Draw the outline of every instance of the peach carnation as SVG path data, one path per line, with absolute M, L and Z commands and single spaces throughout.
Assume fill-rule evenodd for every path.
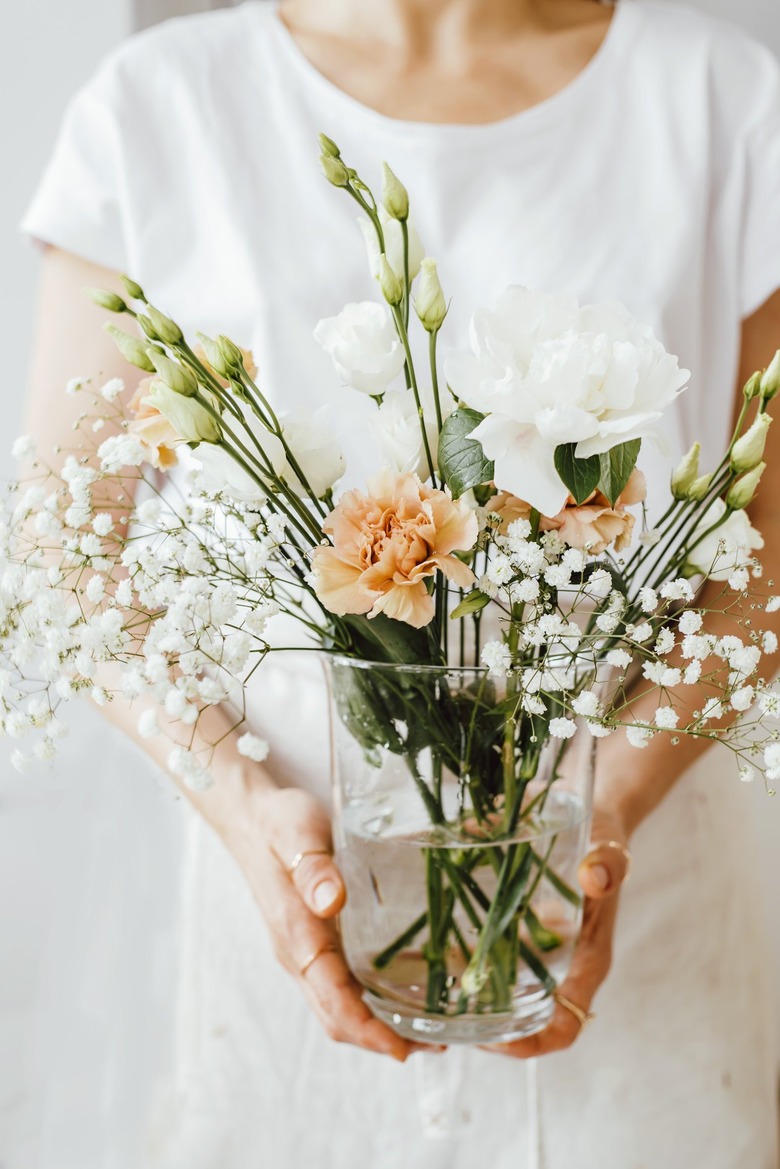
M 539 526 L 542 531 L 556 530 L 566 545 L 598 555 L 611 545 L 619 552 L 630 544 L 636 517 L 625 508 L 642 502 L 646 495 L 646 482 L 642 472 L 635 468 L 613 508 L 603 493 L 596 491 L 580 505 L 575 504 L 571 496 L 565 507 L 553 517 L 541 517 Z M 517 518 L 529 518 L 531 511 L 530 505 L 508 493 L 500 492 L 490 504 L 490 511 L 500 517 L 502 529 Z
M 128 425 L 128 430 L 140 443 L 146 454 L 147 462 L 157 469 L 165 471 L 177 464 L 177 457 L 174 447 L 181 440 L 168 421 L 149 401 L 147 397 L 155 380 L 154 376 L 141 380 L 128 405 L 129 412 L 134 416 Z
M 461 501 L 453 501 L 449 492 L 424 485 L 416 475 L 385 470 L 368 484 L 368 495 L 351 489 L 323 523 L 323 529 L 332 539 L 332 546 L 317 547 L 313 555 L 315 590 L 322 603 L 334 614 L 368 614 L 369 618 L 381 613 L 420 629 L 434 617 L 434 601 L 425 582 L 439 570 L 460 587 L 465 588 L 475 583 L 472 570 L 451 553 L 470 550 L 478 539 L 478 517 Z

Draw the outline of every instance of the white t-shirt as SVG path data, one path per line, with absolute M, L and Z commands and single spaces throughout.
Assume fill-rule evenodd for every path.
M 780 285 L 780 72 L 771 55 L 740 32 L 675 2 L 620 0 L 604 44 L 587 68 L 556 96 L 515 116 L 481 127 L 395 121 L 361 105 L 316 73 L 267 2 L 175 21 L 132 39 L 109 59 L 69 108 L 56 151 L 23 225 L 28 233 L 104 265 L 127 271 L 188 330 L 223 331 L 255 350 L 264 385 L 283 406 L 313 407 L 330 398 L 358 481 L 372 466 L 363 426 L 374 404 L 343 387 L 312 335 L 315 323 L 349 301 L 375 296 L 351 202 L 319 175 L 316 133 L 326 131 L 367 179 L 376 179 L 385 158 L 409 187 L 418 230 L 452 300 L 444 343 L 463 344 L 469 315 L 513 283 L 576 293 L 582 300 L 618 299 L 648 321 L 693 374 L 693 385 L 668 415 L 666 463 L 697 437 L 709 458 L 719 454 L 728 428 L 742 321 Z M 599 1022 L 572 1050 L 540 1065 L 547 1103 L 544 1134 L 550 1168 L 621 1169 L 640 1164 L 731 1169 L 774 1165 L 774 1076 L 760 943 L 736 796 L 713 788 L 712 760 L 673 793 L 636 836 L 636 877 L 623 896 L 616 967 L 598 1004 Z M 181 1006 L 184 1092 L 165 1113 L 164 1152 L 144 1165 L 196 1169 L 248 1169 L 260 1160 L 284 1166 L 372 1164 L 372 1169 L 523 1165 L 523 1064 L 472 1051 L 443 1066 L 475 1120 L 469 1128 L 435 1145 L 421 1141 L 415 1105 L 439 1106 L 414 1071 L 326 1041 L 296 988 L 276 966 L 243 882 L 205 830 L 190 871 Z M 327 792 L 327 750 L 318 685 L 263 668 L 258 684 L 257 727 L 271 740 L 273 765 L 300 782 Z M 668 465 L 649 448 L 651 486 L 666 492 Z
M 128 272 L 186 328 L 226 332 L 254 348 L 264 383 L 283 408 L 335 402 L 339 430 L 352 429 L 352 478 L 359 479 L 371 466 L 362 435 L 371 404 L 338 386 L 338 378 L 311 335 L 318 318 L 336 313 L 346 301 L 375 296 L 350 198 L 328 186 L 319 173 L 316 134 L 322 129 L 339 143 L 347 160 L 377 184 L 380 160 L 387 159 L 411 191 L 413 215 L 428 253 L 438 258 L 444 289 L 453 301 L 442 344 L 463 344 L 469 315 L 512 282 L 574 293 L 584 300 L 617 299 L 652 324 L 694 379 L 667 426 L 670 454 L 699 437 L 708 456 L 719 454 L 728 423 L 741 324 L 780 284 L 780 71 L 772 55 L 735 28 L 674 2 L 620 0 L 605 41 L 590 64 L 561 92 L 531 109 L 489 125 L 442 125 L 394 120 L 360 104 L 314 70 L 279 19 L 275 3 L 261 2 L 174 21 L 133 38 L 111 56 L 69 106 L 52 160 L 22 226 L 27 232 L 98 263 Z

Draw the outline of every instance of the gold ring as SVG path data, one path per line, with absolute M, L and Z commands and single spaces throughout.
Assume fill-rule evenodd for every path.
M 330 849 L 313 849 L 311 850 L 305 850 L 297 853 L 289 865 L 287 866 L 286 871 L 291 877 L 305 857 L 313 855 L 323 855 L 332 856 Z
M 626 866 L 626 870 L 623 879 L 623 883 L 626 883 L 630 877 L 633 860 L 631 851 L 623 844 L 614 840 L 606 840 L 608 841 L 591 842 L 589 852 L 592 853 L 601 848 L 607 848 L 619 851 L 623 856 Z
M 567 1010 L 577 1019 L 581 1030 L 589 1023 L 596 1018 L 595 1013 L 587 1011 L 567 998 L 559 992 L 555 992 L 553 996 L 555 1002 L 563 1007 Z
M 303 978 L 317 959 L 326 953 L 330 952 L 337 953 L 339 948 L 333 943 L 326 943 L 311 954 L 303 963 L 299 970 L 300 977 Z

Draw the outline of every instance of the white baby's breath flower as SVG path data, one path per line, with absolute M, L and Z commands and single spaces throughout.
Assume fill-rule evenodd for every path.
M 778 648 L 778 639 L 776 634 L 772 631 L 766 630 L 761 635 L 761 644 L 762 652 L 766 654 L 772 654 L 776 652 Z
M 717 698 L 710 698 L 705 704 L 700 717 L 702 723 L 712 720 L 718 720 L 722 718 L 724 713 L 724 709 L 722 704 Z
M 97 418 L 92 424 L 91 428 L 94 433 L 98 433 L 105 428 L 105 420 L 101 418 Z
M 659 599 L 656 591 L 649 586 L 645 586 L 639 590 L 638 599 L 643 612 L 648 613 L 652 613 L 658 608 Z
M 104 578 L 99 575 L 93 575 L 88 582 L 85 590 L 87 598 L 95 604 L 99 604 L 103 599 L 105 595 L 105 583 Z
M 481 660 L 488 668 L 489 675 L 493 677 L 506 677 L 511 667 L 512 657 L 510 650 L 502 641 L 494 640 L 486 643 L 482 649 Z
M 780 692 L 769 690 L 761 693 L 759 700 L 759 708 L 766 716 L 775 718 L 780 717 Z
M 563 717 L 559 717 L 551 720 L 549 724 L 549 732 L 552 738 L 569 739 L 576 733 L 576 722 L 569 718 Z
M 599 703 L 597 695 L 591 691 L 584 691 L 573 698 L 571 704 L 573 709 L 579 716 L 592 717 L 598 713 L 599 707 Z
M 626 738 L 630 746 L 636 749 L 642 749 L 646 747 L 654 734 L 651 728 L 633 725 L 626 726 Z
M 649 529 L 640 533 L 638 540 L 642 547 L 651 548 L 657 545 L 661 538 L 661 533 L 656 529 Z
M 175 747 L 169 755 L 168 766 L 172 773 L 181 778 L 187 786 L 196 791 L 205 790 L 213 785 L 213 779 L 194 754 L 181 747 Z
M 237 746 L 238 753 L 256 762 L 263 762 L 267 757 L 269 753 L 269 746 L 267 742 L 255 734 L 245 733 L 238 739 Z
M 738 775 L 739 780 L 744 783 L 750 783 L 755 780 L 757 773 L 756 769 L 748 764 L 744 764 L 739 768 Z
M 12 454 L 15 459 L 26 461 L 34 459 L 36 453 L 34 440 L 28 435 L 22 435 L 15 439 L 12 446 Z
M 154 737 L 160 733 L 160 729 L 156 711 L 153 709 L 146 709 L 139 717 L 137 727 L 138 732 L 141 737 L 145 739 L 149 739 Z
M 74 395 L 79 392 L 90 379 L 78 377 L 75 377 L 68 380 L 65 387 L 65 393 L 69 395 Z
M 614 728 L 603 724 L 591 719 L 587 719 L 585 724 L 592 737 L 597 738 L 603 738 L 607 737 L 613 733 Z
M 507 536 L 513 540 L 520 540 L 525 541 L 531 534 L 532 529 L 529 519 L 518 518 L 510 522 L 507 528 Z
M 681 578 L 676 579 L 665 583 L 660 587 L 660 594 L 663 598 L 671 600 L 678 600 L 689 602 L 693 599 L 694 593 L 693 588 L 687 579 Z
M 755 693 L 754 687 L 750 685 L 746 685 L 733 692 L 730 697 L 730 703 L 733 709 L 739 712 L 743 712 L 749 709 L 753 701 Z
M 700 680 L 702 672 L 701 660 L 693 660 L 684 669 L 682 677 L 683 684 L 688 685 L 694 685 Z
M 97 513 L 92 521 L 93 529 L 97 535 L 103 537 L 108 535 L 113 529 L 114 525 L 113 520 L 110 514 L 106 512 Z
M 533 603 L 538 599 L 540 592 L 540 584 L 538 578 L 526 578 L 515 583 L 512 587 L 512 594 L 511 598 L 513 602 L 524 603 Z
M 100 446 L 97 451 L 102 470 L 108 474 L 112 474 L 126 467 L 139 466 L 146 460 L 146 453 L 140 442 L 130 433 L 109 436 Z
M 124 393 L 125 385 L 122 379 L 117 377 L 109 379 L 100 389 L 100 394 L 107 402 L 111 403 L 115 402 L 120 395 Z
M 661 630 L 655 643 L 654 650 L 659 656 L 663 656 L 671 652 L 675 645 L 675 636 L 672 630 L 667 627 Z
M 632 641 L 642 644 L 650 639 L 653 635 L 653 626 L 648 622 L 644 622 L 636 626 L 632 627 L 631 631 L 626 631 Z
M 774 596 L 770 596 L 767 601 L 765 607 L 765 611 L 768 613 L 777 612 L 780 608 L 780 596 L 776 595 Z
M 746 567 L 742 567 L 735 570 L 728 578 L 728 587 L 735 591 L 743 591 L 747 588 L 750 581 L 750 575 Z
M 677 727 L 679 720 L 679 716 L 675 710 L 668 706 L 658 708 L 655 713 L 654 719 L 656 726 L 660 729 L 671 730 Z
M 115 590 L 115 597 L 118 604 L 126 607 L 131 605 L 133 598 L 133 589 L 131 580 L 128 578 L 123 578 L 118 584 Z
M 536 695 L 525 693 L 521 700 L 521 708 L 528 713 L 539 716 L 545 715 L 547 711 L 544 701 Z
M 694 610 L 687 609 L 679 616 L 678 627 L 681 633 L 685 635 L 690 635 L 695 634 L 701 629 L 703 622 L 702 614 Z
M 630 666 L 632 659 L 631 655 L 627 651 L 620 649 L 614 649 L 606 654 L 606 660 L 608 664 L 619 669 L 626 669 Z

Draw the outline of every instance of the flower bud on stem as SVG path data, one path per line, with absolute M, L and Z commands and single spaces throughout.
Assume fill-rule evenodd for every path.
M 122 313 L 128 311 L 126 303 L 118 294 L 105 290 L 97 288 L 86 288 L 85 291 L 92 301 L 98 306 L 114 313 Z
M 731 486 L 725 500 L 727 508 L 733 511 L 741 510 L 749 506 L 753 499 L 763 472 L 766 466 L 765 462 L 761 462 L 745 474 Z

